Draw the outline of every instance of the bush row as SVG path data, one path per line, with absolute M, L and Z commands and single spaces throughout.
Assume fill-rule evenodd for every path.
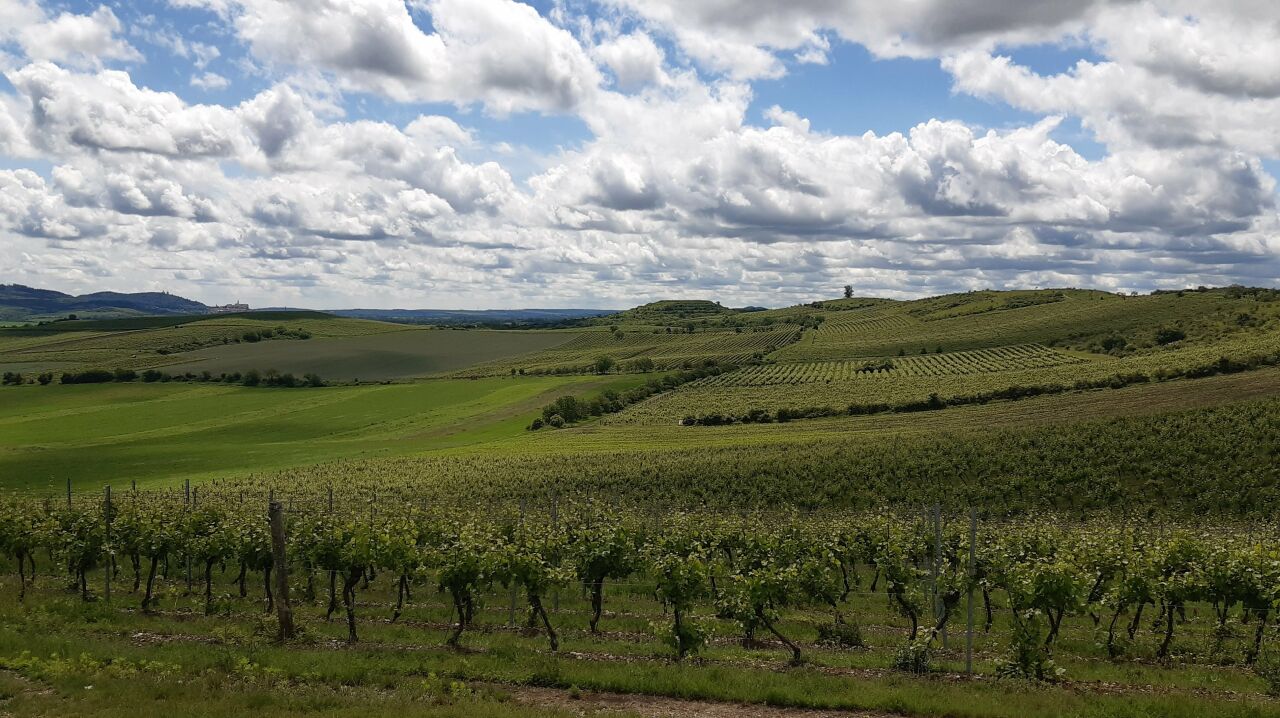
M 607 390 L 590 399 L 581 399 L 572 395 L 564 395 L 542 408 L 542 416 L 534 420 L 528 429 L 536 430 L 546 426 L 557 428 L 589 418 L 619 412 L 631 405 L 650 397 L 696 380 L 719 375 L 737 367 L 719 365 L 715 360 L 707 359 L 701 367 L 673 372 L 658 378 L 651 378 L 642 385 L 622 392 Z
M 242 374 L 237 372 L 214 375 L 210 372 L 172 374 L 153 369 L 140 372 L 127 369 L 106 370 L 102 369 L 91 369 L 83 371 L 62 373 L 59 379 L 60 384 L 88 384 L 134 382 L 139 380 L 146 383 L 163 382 L 208 382 L 234 384 L 246 386 L 299 387 L 318 387 L 327 385 L 321 377 L 313 373 L 308 373 L 299 378 L 289 372 L 282 373 L 272 368 L 264 372 L 250 370 Z M 5 372 L 0 382 L 4 385 L 20 385 L 28 381 L 18 372 Z M 55 375 L 49 371 L 36 376 L 34 380 L 43 386 L 53 382 Z
M 283 326 L 278 327 L 249 330 L 238 336 L 227 335 L 201 338 L 194 338 L 175 346 L 165 347 L 157 349 L 156 353 L 162 355 L 176 354 L 210 346 L 245 343 L 253 343 L 270 339 L 295 339 L 304 340 L 309 339 L 313 336 L 308 330 L 300 328 L 290 329 Z

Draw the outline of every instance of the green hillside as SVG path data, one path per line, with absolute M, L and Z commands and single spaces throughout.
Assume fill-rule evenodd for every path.
M 44 372 L 64 373 L 95 369 L 161 369 L 170 374 L 235 373 L 273 369 L 298 374 L 312 372 L 336 381 L 405 379 L 454 370 L 482 362 L 552 347 L 572 337 L 545 332 L 453 331 L 338 317 L 316 312 L 256 312 L 237 314 L 63 322 L 40 326 L 0 329 L 0 370 L 31 376 Z
M 1280 504 L 1280 310 L 1276 292 L 1234 288 L 1130 297 L 1076 290 L 975 292 L 911 301 L 843 299 L 754 312 L 703 302 L 662 302 L 553 331 L 437 330 L 311 314 L 135 318 L 0 330 L 0 487 L 0 565 L 0 711 L 21 715 L 118 715 L 129 700 L 192 714 L 590 715 L 638 705 L 638 715 L 869 715 L 1098 718 L 1280 715 L 1269 678 L 1280 592 L 1275 520 Z M 275 644 L 279 578 L 265 519 L 269 498 L 281 507 L 289 590 L 301 637 Z M 266 368 L 324 374 L 330 386 L 248 383 L 237 373 Z M 60 372 L 113 368 L 163 368 L 146 379 L 102 371 L 97 385 L 52 380 Z

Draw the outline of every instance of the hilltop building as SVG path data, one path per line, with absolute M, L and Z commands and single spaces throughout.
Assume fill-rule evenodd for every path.
M 231 313 L 246 312 L 250 310 L 249 305 L 242 303 L 235 303 L 231 304 L 210 307 L 210 313 Z

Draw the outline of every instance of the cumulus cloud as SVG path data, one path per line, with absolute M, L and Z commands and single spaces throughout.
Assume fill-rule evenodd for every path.
M 223 89 L 229 86 L 230 81 L 225 77 L 212 72 L 206 72 L 200 75 L 193 75 L 189 83 L 195 87 L 206 90 L 216 90 Z
M 664 54 L 649 35 L 636 32 L 610 39 L 595 46 L 594 53 L 613 73 L 617 86 L 623 90 L 633 90 L 651 84 L 659 84 L 665 79 L 664 62 Z
M 233 154 L 240 139 L 239 127 L 233 111 L 216 105 L 187 106 L 177 95 L 137 87 L 126 72 L 106 70 L 91 75 L 75 73 L 49 63 L 36 63 L 5 74 L 6 78 L 29 103 L 31 142 L 49 152 L 62 154 L 78 149 L 113 151 L 142 151 L 175 156 L 224 156 Z
M 90 15 L 78 15 L 64 12 L 52 19 L 26 23 L 18 33 L 18 41 L 25 55 L 30 59 L 61 62 L 76 66 L 97 66 L 109 61 L 136 61 L 142 59 L 141 54 L 126 41 L 117 36 L 123 28 L 111 8 L 100 6 Z M 30 11 L 24 12 L 21 6 L 17 11 L 30 19 Z
M 959 47 L 991 47 L 1000 43 L 1019 43 L 1080 30 L 1099 9 L 1108 5 L 1104 0 L 927 0 L 889 4 L 872 0 L 795 0 L 783 3 L 765 0 L 609 0 L 614 4 L 670 32 L 690 55 L 709 66 L 741 78 L 774 77 L 785 71 L 775 51 L 795 51 L 800 62 L 822 62 L 829 44 L 825 31 L 863 45 L 881 56 L 931 57 Z
M 449 102 L 462 105 L 480 103 L 497 114 L 523 110 L 571 111 L 585 101 L 597 88 L 601 80 L 596 66 L 571 34 L 549 22 L 530 6 L 510 0 L 428 0 L 415 4 L 428 14 L 434 33 L 421 30 L 403 0 L 373 0 L 305 2 L 294 0 L 238 0 L 229 10 L 237 32 L 259 58 L 279 65 L 313 67 L 332 73 L 343 88 L 381 94 L 399 101 Z
M 22 281 L 93 284 L 117 270 L 150 282 L 174 278 L 221 302 L 230 294 L 285 304 L 492 304 L 497 286 L 508 304 L 623 304 L 672 294 L 779 305 L 852 280 L 864 292 L 898 296 L 982 287 L 1080 284 L 1120 289 L 1234 281 L 1272 282 L 1280 273 L 1280 224 L 1275 183 L 1259 159 L 1280 156 L 1275 10 L 1248 0 L 1143 2 L 934 0 L 890 6 L 858 0 L 771 2 L 615 0 L 591 18 L 559 3 L 547 15 L 514 0 L 182 1 L 207 7 L 243 45 L 227 52 L 184 36 L 147 35 L 192 68 L 175 93 L 145 87 L 111 9 L 56 17 L 26 0 L 0 0 L 4 76 L 14 90 L 0 95 L 0 219 L 0 235 L 24 267 Z M 860 42 L 879 55 L 930 58 L 953 77 L 955 90 L 1026 110 L 1041 119 L 995 130 L 933 119 L 898 132 L 827 131 L 787 103 L 752 110 L 754 79 L 783 76 L 794 63 L 826 62 L 838 42 Z M 575 115 L 589 131 L 587 139 L 531 157 L 518 135 L 502 136 L 503 115 L 527 111 Z M 1014 60 L 1021 45 L 1064 42 L 1092 49 L 1090 58 L 1054 75 L 1038 72 Z M 1070 117 L 1105 144 L 1103 156 L 1083 155 L 1060 138 Z M 262 84 L 245 93 L 217 69 L 232 62 L 260 66 Z M 24 39 L 44 26 L 58 42 L 34 51 Z M 233 103 L 196 102 L 237 92 Z M 489 115 L 471 123 L 471 107 Z
M 1138 146 L 1163 147 L 1215 146 L 1221 148 L 1239 148 L 1269 157 L 1280 156 L 1280 128 L 1273 119 L 1280 115 L 1280 97 L 1240 97 L 1215 93 L 1208 94 L 1136 65 L 1081 61 L 1068 72 L 1050 76 L 1042 76 L 1004 56 L 996 56 L 974 49 L 945 58 L 944 67 L 954 76 L 957 89 L 973 95 L 997 100 L 1035 112 L 1072 114 L 1076 116 L 1103 141 L 1118 148 Z

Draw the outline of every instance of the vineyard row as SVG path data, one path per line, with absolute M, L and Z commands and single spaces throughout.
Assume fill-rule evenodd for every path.
M 128 564 L 144 610 L 152 609 L 158 568 L 185 565 L 189 580 L 203 584 L 207 610 L 214 611 L 213 568 L 239 565 L 242 596 L 247 574 L 260 575 L 270 601 L 273 571 L 285 566 L 314 590 L 317 575 L 328 585 L 330 614 L 343 607 L 350 641 L 358 640 L 357 593 L 377 574 L 395 581 L 402 602 L 409 585 L 435 585 L 455 610 L 448 645 L 458 645 L 475 618 L 478 596 L 499 586 L 521 595 L 531 617 L 555 651 L 559 640 L 545 600 L 560 588 L 581 585 L 591 596 L 590 630 L 598 631 L 606 586 L 644 582 L 667 610 L 660 633 L 680 658 L 698 651 L 707 638 L 703 622 L 711 616 L 736 623 L 746 640 L 765 632 L 787 647 L 794 662 L 803 661 L 802 646 L 784 632 L 783 612 L 801 610 L 826 614 L 818 633 L 853 640 L 859 621 L 850 601 L 870 572 L 869 590 L 882 592 L 911 628 L 892 661 L 901 670 L 926 671 L 939 638 L 968 605 L 966 633 L 972 635 L 975 603 L 983 603 L 982 622 L 990 630 L 994 592 L 1010 610 L 1006 653 L 998 664 L 1000 673 L 1040 679 L 1054 676 L 1053 651 L 1065 620 L 1090 620 L 1113 658 L 1124 656 L 1145 612 L 1156 612 L 1161 636 L 1157 658 L 1171 656 L 1189 608 L 1212 606 L 1213 630 L 1226 637 L 1242 625 L 1251 626 L 1239 660 L 1256 662 L 1280 602 L 1280 548 L 1274 528 L 1192 527 L 1127 518 L 1098 523 L 1069 523 L 1050 520 L 978 521 L 976 512 L 946 519 L 938 508 L 915 514 L 882 512 L 746 515 L 664 513 L 585 502 L 552 503 L 545 509 L 461 510 L 399 501 L 312 495 L 273 505 L 277 544 L 260 495 L 243 504 L 233 493 L 212 491 L 171 502 L 166 494 L 135 493 L 94 503 L 11 499 L 0 513 L 0 549 L 14 559 L 24 594 L 42 554 L 67 573 L 87 600 L 94 570 L 106 567 L 104 592 Z M 278 572 L 273 584 L 288 590 Z

